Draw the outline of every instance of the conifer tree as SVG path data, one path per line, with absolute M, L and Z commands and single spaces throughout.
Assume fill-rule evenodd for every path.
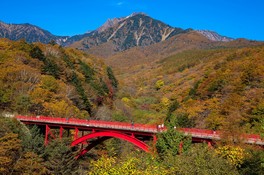
M 49 173 L 54 174 L 60 175 L 69 174 L 74 174 L 74 172 L 76 172 L 78 163 L 75 157 L 76 154 L 71 149 L 69 146 L 69 140 L 63 139 L 61 140 L 59 139 L 51 141 L 47 147 L 46 146 L 44 157 L 46 160 L 45 164 L 47 169 L 48 169 Z
M 112 86 L 116 89 L 118 88 L 118 82 L 114 75 L 113 71 L 112 71 L 111 67 L 107 67 L 107 73 L 108 77 L 111 82 Z
M 23 149 L 27 152 L 33 152 L 39 155 L 43 153 L 44 151 L 44 136 L 40 133 L 40 129 L 35 125 L 34 125 L 27 134 L 22 141 Z

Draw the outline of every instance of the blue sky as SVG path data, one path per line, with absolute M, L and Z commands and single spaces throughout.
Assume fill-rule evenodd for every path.
M 237 38 L 245 38 L 264 41 L 264 0 L 180 0 L 1 0 L 0 20 L 7 23 L 31 23 L 49 31 L 56 35 L 70 35 L 81 34 L 99 27 L 109 18 L 129 16 L 132 12 L 143 12 L 154 18 L 162 21 L 174 27 L 201 29 L 206 29 L 215 31 L 222 35 Z

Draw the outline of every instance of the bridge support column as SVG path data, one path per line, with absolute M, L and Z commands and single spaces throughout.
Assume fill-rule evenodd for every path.
M 156 145 L 157 141 L 157 136 L 155 135 L 153 135 L 153 145 Z
M 209 148 L 212 148 L 212 142 L 211 141 L 207 141 L 209 142 L 207 143 Z
M 181 141 L 179 145 L 179 154 L 181 154 L 183 149 L 183 141 Z
M 60 126 L 60 139 L 62 139 L 63 134 L 63 130 L 64 130 L 62 126 Z
M 47 125 L 46 124 L 45 135 L 45 143 L 44 141 L 45 147 L 48 143 L 48 137 L 50 130 L 49 126 Z
M 157 136 L 155 135 L 153 135 L 153 147 L 154 153 L 157 153 L 156 145 L 157 141 Z
M 75 127 L 75 131 L 74 138 L 75 141 L 78 137 L 78 133 L 79 131 L 77 127 Z

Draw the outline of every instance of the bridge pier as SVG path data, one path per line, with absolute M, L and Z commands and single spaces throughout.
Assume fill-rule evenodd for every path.
M 63 133 L 64 130 L 62 126 L 60 126 L 60 139 L 62 139 Z
M 46 127 L 45 132 L 45 142 L 44 140 L 45 147 L 48 143 L 48 137 L 50 130 L 49 126 L 47 125 L 45 125 L 45 129 Z
M 74 140 L 78 139 L 78 135 L 79 131 L 77 127 L 75 127 L 75 129 Z
M 182 140 L 179 145 L 179 149 L 178 154 L 181 154 L 183 151 L 183 146 L 184 142 Z

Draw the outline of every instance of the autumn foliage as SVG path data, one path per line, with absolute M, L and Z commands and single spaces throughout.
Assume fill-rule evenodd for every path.
M 113 94 L 110 90 L 117 87 L 117 82 L 112 71 L 109 76 L 109 68 L 98 60 L 80 51 L 72 49 L 65 49 L 57 45 L 45 45 L 40 43 L 30 44 L 23 41 L 14 42 L 2 38 L 0 41 L 0 111 L 31 115 L 45 115 L 61 117 L 71 117 L 86 118 L 93 115 L 96 111 L 99 104 L 107 104 L 111 101 Z M 100 103 L 96 102 L 100 97 Z M 111 83 L 115 79 L 115 84 Z

